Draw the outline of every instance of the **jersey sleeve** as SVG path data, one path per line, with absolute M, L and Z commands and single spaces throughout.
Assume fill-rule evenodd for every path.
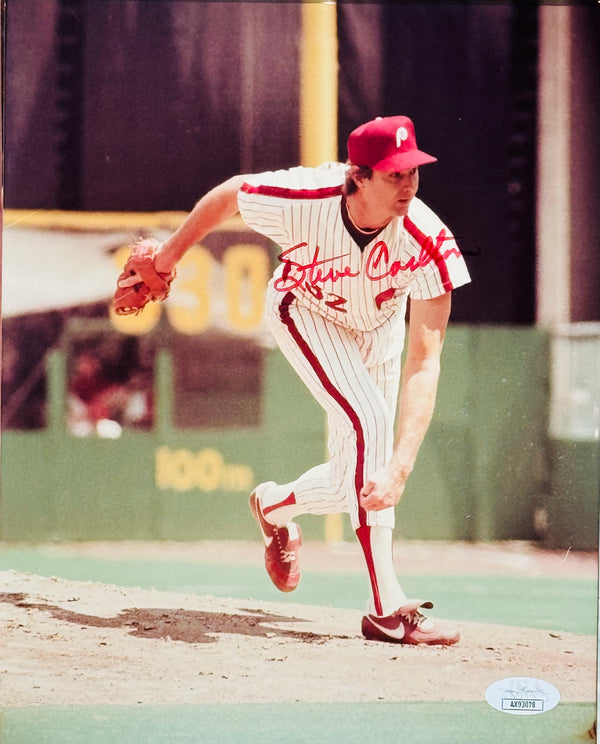
M 339 194 L 344 177 L 345 165 L 336 163 L 327 163 L 317 168 L 295 167 L 285 170 L 266 172 L 249 176 L 238 193 L 238 207 L 242 218 L 249 227 L 268 237 L 282 247 L 288 245 L 290 239 L 292 212 L 292 205 L 315 198 L 319 199 Z
M 471 281 L 466 263 L 451 231 L 430 208 L 418 199 L 414 199 L 408 215 L 403 222 L 414 251 L 418 256 L 418 270 L 414 272 L 409 295 L 415 299 L 431 299 L 442 295 L 468 283 Z
M 238 193 L 238 206 L 242 219 L 252 229 L 264 235 L 280 245 L 286 245 L 288 238 L 288 231 L 285 225 L 285 201 L 277 195 L 277 189 L 285 189 L 288 177 L 285 171 L 276 171 L 249 176 Z

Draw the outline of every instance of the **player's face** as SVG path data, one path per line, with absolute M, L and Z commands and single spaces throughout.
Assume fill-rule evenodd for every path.
M 411 201 L 417 193 L 419 182 L 419 172 L 417 167 L 397 172 L 374 171 L 372 176 L 367 183 L 365 197 L 374 205 L 378 205 L 379 209 L 388 211 L 391 217 L 406 215 Z

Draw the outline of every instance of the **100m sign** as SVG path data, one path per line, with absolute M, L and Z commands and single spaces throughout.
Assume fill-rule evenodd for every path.
M 212 325 L 219 325 L 230 331 L 245 333 L 257 330 L 261 324 L 264 307 L 264 295 L 270 272 L 268 252 L 258 244 L 245 243 L 228 246 L 222 254 L 222 261 L 218 261 L 209 250 L 199 244 L 191 247 L 178 264 L 176 277 L 168 300 L 164 302 L 151 302 L 138 315 L 120 316 L 110 311 L 111 324 L 122 333 L 137 335 L 146 334 L 156 327 L 164 310 L 172 328 L 180 333 L 195 334 L 203 332 Z M 124 246 L 115 253 L 115 260 L 119 268 L 123 267 L 129 254 L 130 246 Z

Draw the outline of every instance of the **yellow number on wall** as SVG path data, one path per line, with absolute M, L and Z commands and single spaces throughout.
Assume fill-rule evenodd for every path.
M 246 331 L 254 329 L 260 324 L 264 308 L 264 295 L 269 274 L 269 263 L 267 253 L 257 245 L 247 244 L 238 244 L 228 249 L 224 254 L 223 261 L 225 272 L 225 287 L 227 303 L 227 312 L 228 322 L 233 329 Z
M 192 246 L 180 261 L 177 271 L 177 277 L 173 285 L 170 301 L 166 308 L 170 323 L 174 329 L 182 333 L 191 334 L 200 333 L 210 325 L 211 305 L 210 297 L 213 260 L 209 251 L 200 246 Z

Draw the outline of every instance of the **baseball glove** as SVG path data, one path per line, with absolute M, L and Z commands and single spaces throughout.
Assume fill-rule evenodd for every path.
M 163 300 L 168 296 L 171 284 L 176 274 L 175 270 L 169 273 L 160 273 L 156 271 L 154 261 L 160 242 L 152 238 L 141 238 L 133 245 L 129 256 L 122 271 L 117 280 L 117 288 L 112 300 L 112 309 L 118 315 L 138 314 L 148 302 L 153 301 Z

